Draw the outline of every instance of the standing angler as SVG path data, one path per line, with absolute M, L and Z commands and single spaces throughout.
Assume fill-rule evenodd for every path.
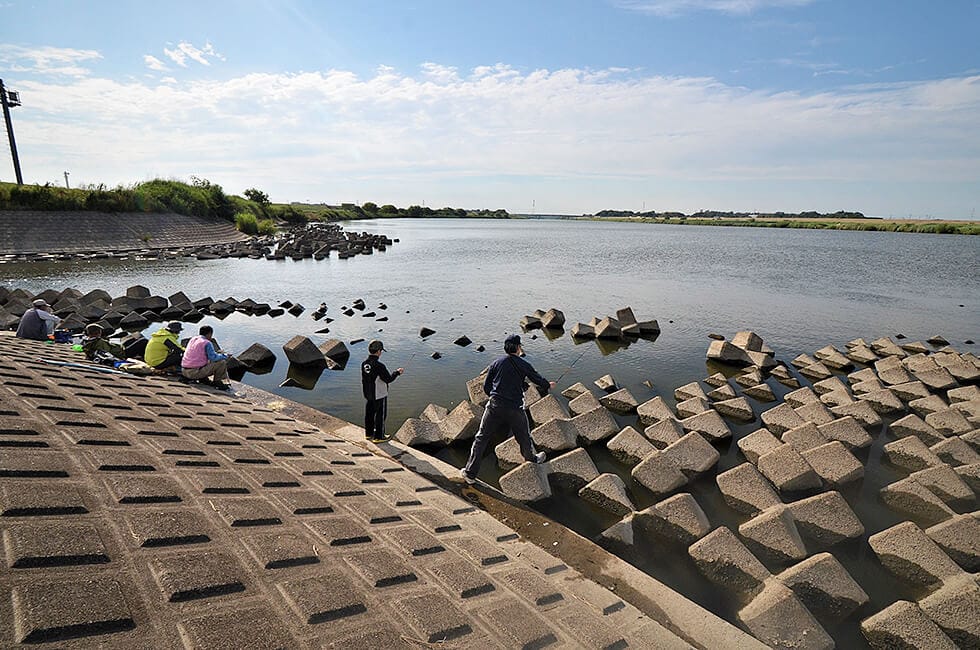
M 391 374 L 384 364 L 379 360 L 384 348 L 382 341 L 373 339 L 368 345 L 369 355 L 361 365 L 361 373 L 363 394 L 366 400 L 365 413 L 365 436 L 368 441 L 379 442 L 386 440 L 385 431 L 385 420 L 387 413 L 387 405 L 388 385 L 404 373 L 404 368 L 398 368 Z
M 524 382 L 525 378 L 537 385 L 541 391 L 546 392 L 555 386 L 555 382 L 550 382 L 537 373 L 530 363 L 523 359 L 523 349 L 520 336 L 513 333 L 506 338 L 504 344 L 505 355 L 498 358 L 489 366 L 483 389 L 490 399 L 473 442 L 467 465 L 459 472 L 467 483 L 474 483 L 488 443 L 499 434 L 509 431 L 518 441 L 523 459 L 533 463 L 543 463 L 546 459 L 545 453 L 535 451 L 529 430 L 529 425 L 524 403 Z

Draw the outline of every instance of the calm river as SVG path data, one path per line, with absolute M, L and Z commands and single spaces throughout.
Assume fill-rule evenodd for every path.
M 392 386 L 388 427 L 390 433 L 432 401 L 449 408 L 467 396 L 464 382 L 475 376 L 499 353 L 505 334 L 519 330 L 519 318 L 537 309 L 560 308 L 568 320 L 566 333 L 553 338 L 525 333 L 527 357 L 545 377 L 560 379 L 559 390 L 609 373 L 641 402 L 659 394 L 672 403 L 674 388 L 711 374 L 704 361 L 710 331 L 730 336 L 740 329 L 755 330 L 783 361 L 858 337 L 903 336 L 920 341 L 940 333 L 962 351 L 976 349 L 965 341 L 980 337 L 980 237 L 893 233 L 682 226 L 555 220 L 482 220 L 394 219 L 344 223 L 344 229 L 386 234 L 401 241 L 376 255 L 318 261 L 214 260 L 65 262 L 56 264 L 0 264 L 0 279 L 7 287 L 105 289 L 115 296 L 137 283 L 164 297 L 181 289 L 193 300 L 206 296 L 274 303 L 289 300 L 307 306 L 305 314 L 275 318 L 232 315 L 221 321 L 209 318 L 223 347 L 234 352 L 261 341 L 280 357 L 271 374 L 245 376 L 245 382 L 358 423 L 363 411 L 357 362 L 367 354 L 366 343 L 352 344 L 352 363 L 343 371 L 325 371 L 311 390 L 279 387 L 288 373 L 281 345 L 298 333 L 320 341 L 382 338 L 389 350 L 382 359 L 392 368 L 404 365 L 407 374 Z M 863 538 L 834 552 L 872 597 L 869 607 L 832 632 L 841 648 L 863 643 L 855 623 L 903 595 L 902 586 L 882 572 Z M 735 605 L 674 554 L 640 552 L 627 559 L 731 620 Z M 628 304 L 640 320 L 659 319 L 661 337 L 621 346 L 574 341 L 567 332 L 574 323 L 609 314 Z M 846 496 L 871 534 L 900 520 L 877 503 L 877 488 L 900 477 L 880 463 L 882 435 L 864 457 L 868 476 Z M 575 498 L 558 498 L 543 507 L 549 514 L 591 537 L 617 520 Z M 710 477 L 689 486 L 713 524 L 736 527 L 741 520 L 723 504 Z M 589 448 L 600 470 L 629 475 L 599 444 Z M 720 472 L 744 461 L 734 443 L 721 445 Z M 343 316 L 340 309 L 361 297 L 377 317 Z M 314 321 L 309 314 L 323 301 L 332 322 Z M 439 455 L 459 465 L 466 449 L 448 449 Z M 632 490 L 637 509 L 650 504 L 651 495 Z M 488 459 L 480 476 L 492 481 L 498 471 Z M 732 426 L 737 438 L 760 426 Z M 463 349 L 452 342 L 464 334 L 474 342 Z M 423 325 L 437 332 L 424 341 L 417 334 Z M 769 380 L 778 396 L 788 389 Z M 752 402 L 757 414 L 770 406 Z M 330 334 L 313 334 L 327 325 Z

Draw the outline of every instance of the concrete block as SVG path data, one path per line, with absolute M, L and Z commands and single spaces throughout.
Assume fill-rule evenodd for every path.
M 534 428 L 531 432 L 532 438 L 538 448 L 551 452 L 563 451 L 575 448 L 577 444 L 577 428 L 572 424 L 572 420 L 553 420 L 548 423 Z
M 789 492 L 819 488 L 821 484 L 820 479 L 806 461 L 789 445 L 784 445 L 765 454 L 759 458 L 757 466 L 759 471 L 774 484 L 779 492 Z
M 727 383 L 707 393 L 707 396 L 710 400 L 717 401 L 732 399 L 736 397 L 736 393 L 730 384 Z
M 949 519 L 955 514 L 949 506 L 923 485 L 912 479 L 907 478 L 886 486 L 879 491 L 879 495 L 882 501 L 892 509 L 909 516 L 926 525 L 933 525 Z
M 864 534 L 864 528 L 860 521 L 839 492 L 834 491 L 823 493 L 788 504 L 797 524 L 797 527 L 804 539 L 821 549 L 830 547 L 844 540 L 857 538 Z
M 949 406 L 941 397 L 930 393 L 927 397 L 920 398 L 909 402 L 909 407 L 915 412 L 924 417 L 929 414 L 934 412 L 946 410 Z
M 767 383 L 761 383 L 760 384 L 748 387 L 743 390 L 744 394 L 760 402 L 771 402 L 776 400 L 775 395 Z
M 711 410 L 711 404 L 704 398 L 695 397 L 679 402 L 676 407 L 678 417 L 682 420 Z
M 970 514 L 957 515 L 946 521 L 926 529 L 925 533 L 952 559 L 965 570 L 975 574 L 980 568 L 980 520 L 977 512 Z
M 672 416 L 646 428 L 643 433 L 657 449 L 662 449 L 680 439 L 684 434 L 684 429 L 679 422 Z
M 761 415 L 762 421 L 771 432 L 777 435 L 780 435 L 789 430 L 804 424 L 804 420 L 796 413 L 790 405 L 784 403 L 765 411 Z
M 949 389 L 947 393 L 947 399 L 950 404 L 954 404 L 960 402 L 972 401 L 980 399 L 980 387 L 974 385 Z
M 570 414 L 553 394 L 549 394 L 531 404 L 528 410 L 534 426 L 538 426 L 557 419 L 570 419 Z
M 713 441 L 722 440 L 731 437 L 731 431 L 718 413 L 714 410 L 710 410 L 681 420 L 681 425 L 687 431 L 696 431 L 701 434 L 707 439 Z
M 873 650 L 955 650 L 956 646 L 935 623 L 930 620 L 916 603 L 908 601 L 898 601 L 861 622 L 862 633 Z
M 951 640 L 961 648 L 980 648 L 980 587 L 972 577 L 965 575 L 951 581 L 935 592 L 919 601 L 919 605 L 925 614 L 942 629 Z
M 892 423 L 888 428 L 894 436 L 898 438 L 909 436 L 913 436 L 920 439 L 927 446 L 932 446 L 944 440 L 946 436 L 924 421 L 922 418 L 915 414 L 910 414 Z
M 882 419 L 867 402 L 857 400 L 853 402 L 832 407 L 831 410 L 837 417 L 851 416 L 861 424 L 865 429 L 875 429 L 881 425 Z
M 814 383 L 813 390 L 817 395 L 823 395 L 835 392 L 841 392 L 848 393 L 848 386 L 838 377 L 832 377 L 827 379 Z
M 612 415 L 604 408 L 599 408 L 576 416 L 570 421 L 574 428 L 578 441 L 584 445 L 595 443 L 615 435 L 620 429 Z
M 852 385 L 852 392 L 857 396 L 881 390 L 885 388 L 885 385 L 877 378 L 872 378 Z
M 980 463 L 975 463 L 973 464 L 960 466 L 955 468 L 954 470 L 963 481 L 971 487 L 975 494 L 980 494 Z
M 695 398 L 700 398 L 706 400 L 708 398 L 698 382 L 692 382 L 676 389 L 674 393 L 675 399 L 680 402 Z
M 905 406 L 893 392 L 887 388 L 866 393 L 858 396 L 858 399 L 867 402 L 876 413 L 883 415 L 890 415 L 905 412 Z
M 837 441 L 833 441 L 826 444 L 804 452 L 801 455 L 814 470 L 828 485 L 835 487 L 861 479 L 864 475 L 864 468 L 860 461 L 851 454 L 843 444 Z
M 853 386 L 854 385 L 870 379 L 877 379 L 878 376 L 875 370 L 871 368 L 865 368 L 851 373 L 847 375 L 848 383 Z
M 820 362 L 801 368 L 799 371 L 802 375 L 813 381 L 826 379 L 833 375 L 826 365 Z
M 887 444 L 883 448 L 885 459 L 891 464 L 911 472 L 942 464 L 941 459 L 916 436 L 908 436 Z
M 914 523 L 906 521 L 870 536 L 868 542 L 884 567 L 904 581 L 913 586 L 933 590 L 954 577 L 965 575 L 964 571 L 934 542 Z
M 657 396 L 638 406 L 637 411 L 640 423 L 648 426 L 669 418 L 673 418 L 675 414 L 662 397 Z
M 583 448 L 577 448 L 552 459 L 547 462 L 548 479 L 558 485 L 577 490 L 598 477 L 599 473 L 593 461 L 587 451 Z
M 690 432 L 679 440 L 666 447 L 661 453 L 678 469 L 689 478 L 705 472 L 715 466 L 720 458 L 720 453 L 697 432 Z
M 688 549 L 688 553 L 702 574 L 713 582 L 738 593 L 746 593 L 758 589 L 770 575 L 766 568 L 727 527 L 719 527 L 693 544 Z
M 823 404 L 831 408 L 855 402 L 855 400 L 849 392 L 845 391 L 834 391 L 820 396 L 820 399 Z
M 615 436 L 608 441 L 606 446 L 617 459 L 625 464 L 632 465 L 636 464 L 656 448 L 648 439 L 629 425 L 624 428 Z
M 807 551 L 798 531 L 792 514 L 785 505 L 779 504 L 766 510 L 739 526 L 739 534 L 748 541 L 749 548 L 758 556 L 773 562 L 786 563 L 801 560 L 807 556 Z
M 325 357 L 318 347 L 307 337 L 300 335 L 296 335 L 282 346 L 287 358 L 292 364 L 301 365 L 305 365 L 326 364 Z
M 808 366 L 811 366 L 817 363 L 816 359 L 808 355 L 804 354 L 800 354 L 791 361 L 791 364 L 798 369 L 801 369 Z
M 571 400 L 568 405 L 569 412 L 573 416 L 577 416 L 591 411 L 601 407 L 599 400 L 589 391 L 585 391 Z
M 829 440 L 835 440 L 841 442 L 850 449 L 867 447 L 871 445 L 872 441 L 871 437 L 855 418 L 846 416 L 818 426 L 820 433 Z
M 621 414 L 627 414 L 635 411 L 639 404 L 635 397 L 625 387 L 613 393 L 600 397 L 599 400 L 600 404 L 612 411 Z
M 973 491 L 956 473 L 952 468 L 945 464 L 941 464 L 916 471 L 908 477 L 925 487 L 944 502 L 952 506 L 962 506 L 969 505 L 976 499 Z
M 754 466 L 748 463 L 744 463 L 717 475 L 716 482 L 727 505 L 738 512 L 753 515 L 781 504 L 780 499 L 770 483 L 762 476 Z
M 952 436 L 936 444 L 930 448 L 942 461 L 951 466 L 955 467 L 980 463 L 980 454 L 961 438 L 957 436 Z
M 843 620 L 869 601 L 868 595 L 832 554 L 824 552 L 808 558 L 777 575 L 776 579 L 791 589 L 809 610 L 819 617 L 839 621 Z
M 815 424 L 807 422 L 807 423 L 784 432 L 781 438 L 782 442 L 789 445 L 795 450 L 800 453 L 820 446 L 825 444 L 829 441 L 819 430 Z
M 633 546 L 635 538 L 633 523 L 634 515 L 630 513 L 620 521 L 614 524 L 599 535 L 600 541 L 604 546 L 615 547 L 629 547 Z
M 657 535 L 689 545 L 706 535 L 710 530 L 710 524 L 707 517 L 693 496 L 688 493 L 680 493 L 635 513 L 634 524 Z
M 571 400 L 586 392 L 590 392 L 588 388 L 581 382 L 578 382 L 562 391 L 561 394 L 568 399 Z
M 620 477 L 611 473 L 603 473 L 580 489 L 578 494 L 581 498 L 594 504 L 601 508 L 619 516 L 623 516 L 632 512 L 634 507 L 626 490 L 625 485 Z
M 919 381 L 915 380 L 890 386 L 891 391 L 904 402 L 908 403 L 915 400 L 925 398 L 930 395 L 929 389 Z
M 508 471 L 520 465 L 525 462 L 520 450 L 519 444 L 515 438 L 509 437 L 494 448 L 494 453 L 499 467 L 504 471 Z
M 743 396 L 716 402 L 713 407 L 722 415 L 741 422 L 750 422 L 756 418 L 751 407 Z
M 744 455 L 751 463 L 755 464 L 760 456 L 784 444 L 767 429 L 761 428 L 736 441 L 737 445 Z
M 803 405 L 793 410 L 805 421 L 818 425 L 826 424 L 834 420 L 834 416 L 828 408 L 821 402 L 816 402 Z
M 733 378 L 738 385 L 745 387 L 755 386 L 763 383 L 763 378 L 761 372 L 755 368 L 751 368 Z
M 632 469 L 631 476 L 639 483 L 655 494 L 667 494 L 687 483 L 687 478 L 662 451 L 655 451 L 651 453 Z
M 729 381 L 725 375 L 719 372 L 711 375 L 703 380 L 705 384 L 715 387 L 721 387 L 719 386 L 729 385 Z
M 596 387 L 605 392 L 614 392 L 618 387 L 614 378 L 610 374 L 606 374 L 593 382 Z
M 811 403 L 819 403 L 819 396 L 809 387 L 803 387 L 788 393 L 783 398 L 786 404 L 795 409 L 796 408 Z
M 542 500 L 551 496 L 551 491 L 547 476 L 547 471 L 544 465 L 526 462 L 500 477 L 500 484 L 501 492 L 514 499 L 525 502 L 532 502 Z
M 789 648 L 813 650 L 832 650 L 835 646 L 834 641 L 802 603 L 793 591 L 777 581 L 769 581 L 761 592 L 745 607 L 737 613 L 738 620 L 758 639 L 774 648 Z
M 945 435 L 958 435 L 970 432 L 974 427 L 958 409 L 950 408 L 944 410 L 933 412 L 925 416 L 925 422 L 936 430 Z

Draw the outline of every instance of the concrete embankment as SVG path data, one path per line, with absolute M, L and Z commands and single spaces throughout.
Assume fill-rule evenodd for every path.
M 236 230 L 234 224 L 226 221 L 168 213 L 119 213 L 20 211 L 0 211 L 0 254 L 64 253 L 123 251 L 146 249 L 164 249 L 188 246 L 214 245 L 241 241 L 249 237 Z
M 131 647 L 419 647 L 446 642 L 474 647 L 761 647 L 755 640 L 564 528 L 482 489 L 474 496 L 488 511 L 458 497 L 445 481 L 452 468 L 396 444 L 367 447 L 357 426 L 244 387 L 238 396 L 168 381 L 44 363 L 40 358 L 63 362 L 82 361 L 67 347 L 0 336 L 0 518 L 6 568 L 0 574 L 0 589 L 11 597 L 0 606 L 0 646 L 52 642 L 64 648 L 100 644 Z M 512 529 L 486 512 L 509 512 L 508 520 L 529 522 Z M 553 538 L 548 552 L 527 540 Z

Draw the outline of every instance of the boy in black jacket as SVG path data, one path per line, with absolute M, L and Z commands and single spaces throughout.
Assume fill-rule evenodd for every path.
M 387 413 L 387 405 L 388 385 L 404 373 L 404 368 L 398 368 L 392 374 L 380 360 L 381 353 L 385 350 L 381 340 L 372 340 L 368 345 L 369 355 L 361 365 L 361 374 L 363 394 L 366 400 L 365 415 L 365 435 L 367 440 L 373 442 L 380 442 L 386 440 L 385 431 L 385 420 Z

